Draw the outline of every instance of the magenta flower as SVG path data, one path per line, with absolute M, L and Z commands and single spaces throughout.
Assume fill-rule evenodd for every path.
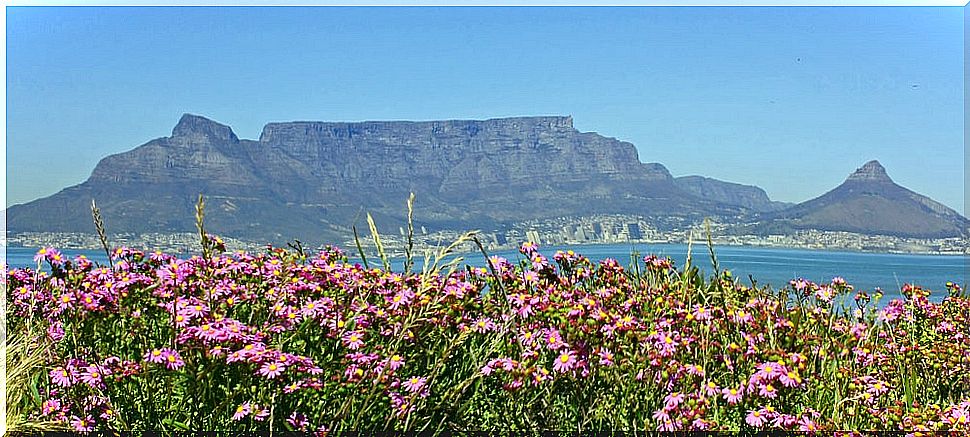
M 613 353 L 606 349 L 601 349 L 596 353 L 600 358 L 600 364 L 607 367 L 613 365 L 614 357 Z
M 799 431 L 806 432 L 814 432 L 819 430 L 818 425 L 810 418 L 804 415 L 798 422 L 799 427 Z
M 167 369 L 172 370 L 176 370 L 184 366 L 185 364 L 177 351 L 167 348 L 163 348 L 161 351 L 162 358 L 165 365 Z
M 496 325 L 491 319 L 487 317 L 483 317 L 475 322 L 474 326 L 476 332 L 482 333 L 490 331 L 494 331 L 496 329 Z
M 685 400 L 685 396 L 679 392 L 675 392 L 667 395 L 664 400 L 666 410 L 672 410 Z
M 252 411 L 252 407 L 250 402 L 246 402 L 238 406 L 232 418 L 233 421 L 238 421 L 244 418 L 249 415 Z
M 79 375 L 82 382 L 92 387 L 97 388 L 103 386 L 103 373 L 97 366 L 93 365 L 89 365 Z
M 721 391 L 720 389 L 714 381 L 708 381 L 703 385 L 703 389 L 706 396 L 713 397 L 718 395 Z
M 286 368 L 281 363 L 273 362 L 267 362 L 259 369 L 258 373 L 263 376 L 269 379 L 273 379 L 280 375 L 284 372 Z
M 745 422 L 752 427 L 759 428 L 763 426 L 766 420 L 766 418 L 760 411 L 756 410 L 750 410 L 745 418 Z
M 743 397 L 743 389 L 727 388 L 723 388 L 722 393 L 724 398 L 730 405 L 734 405 L 741 401 Z
M 778 364 L 770 362 L 766 362 L 758 365 L 757 368 L 759 370 L 756 374 L 756 376 L 769 381 L 780 375 L 784 373 L 784 368 Z
M 547 329 L 545 332 L 545 342 L 547 347 L 552 350 L 556 350 L 567 346 L 562 339 L 560 333 L 555 329 Z
M 47 399 L 42 405 L 42 413 L 44 416 L 48 416 L 55 412 L 61 411 L 62 405 L 60 400 L 56 399 Z
M 153 363 L 162 363 L 166 360 L 162 353 L 162 349 L 154 349 L 146 353 L 144 357 L 145 361 Z
M 343 335 L 344 346 L 352 350 L 356 350 L 360 348 L 364 344 L 363 339 L 363 334 L 359 332 L 355 331 L 349 331 Z
M 52 381 L 57 385 L 63 387 L 68 387 L 72 385 L 74 380 L 73 376 L 73 372 L 63 367 L 58 367 L 49 372 L 49 375 Z
M 264 421 L 268 416 L 269 418 L 270 413 L 269 409 L 265 407 L 261 407 L 257 405 L 254 405 L 253 408 L 254 413 L 252 418 L 257 421 Z
M 47 330 L 47 335 L 50 340 L 54 342 L 57 342 L 64 338 L 65 334 L 62 323 L 60 321 L 56 321 L 51 323 Z
M 83 418 L 80 418 L 76 416 L 72 416 L 70 424 L 76 431 L 84 433 L 91 432 L 94 428 L 94 419 L 89 414 Z
M 572 351 L 568 350 L 564 350 L 557 358 L 554 363 L 553 368 L 556 372 L 564 373 L 574 368 L 576 361 L 575 355 Z
M 306 430 L 309 423 L 307 418 L 304 414 L 297 412 L 293 412 L 287 419 L 287 423 L 296 428 L 302 431 Z
M 768 383 L 763 385 L 759 388 L 759 395 L 771 399 L 775 399 L 778 395 L 777 391 L 772 384 Z
M 388 360 L 387 365 L 390 370 L 396 370 L 404 365 L 404 361 L 402 357 L 398 354 L 393 354 Z
M 793 370 L 789 370 L 788 372 L 782 373 L 779 379 L 785 387 L 794 387 L 800 384 L 802 380 L 798 373 Z
M 419 392 L 426 384 L 426 377 L 422 377 L 412 376 L 402 383 L 402 386 L 409 391 L 413 393 Z
M 284 389 L 284 393 L 290 394 L 298 390 L 303 386 L 302 382 L 298 381 L 292 383 L 285 386 Z

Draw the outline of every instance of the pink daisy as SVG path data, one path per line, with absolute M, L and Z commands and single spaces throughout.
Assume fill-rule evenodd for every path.
M 276 362 L 267 362 L 262 365 L 258 372 L 261 375 L 269 379 L 273 379 L 281 374 L 285 371 L 286 367 L 280 363 Z
M 425 386 L 426 382 L 426 378 L 422 377 L 412 376 L 402 383 L 402 386 L 408 390 L 413 393 L 418 392 Z
M 573 352 L 569 350 L 565 350 L 558 356 L 554 363 L 553 368 L 556 372 L 564 373 L 570 370 L 575 366 L 576 360 L 575 356 Z

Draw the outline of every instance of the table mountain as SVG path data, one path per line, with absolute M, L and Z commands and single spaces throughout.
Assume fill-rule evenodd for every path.
M 213 233 L 260 241 L 280 241 L 295 238 L 314 243 L 346 238 L 350 226 L 363 210 L 372 213 L 379 225 L 394 229 L 406 219 L 405 200 L 410 192 L 416 193 L 416 221 L 431 228 L 462 228 L 487 227 L 528 219 L 600 213 L 691 216 L 740 214 L 741 208 L 691 194 L 678 185 L 662 164 L 641 162 L 633 144 L 575 129 L 571 118 L 561 116 L 415 122 L 295 122 L 266 124 L 258 141 L 239 139 L 229 127 L 197 115 L 185 114 L 168 137 L 156 139 L 124 153 L 109 156 L 100 161 L 87 181 L 42 199 L 7 209 L 8 231 L 91 232 L 90 201 L 96 198 L 110 232 L 182 232 L 194 230 L 193 205 L 199 192 L 207 197 L 207 225 Z
M 821 196 L 775 213 L 766 214 L 766 220 L 758 226 L 764 232 L 785 233 L 795 229 L 811 229 L 891 235 L 902 237 L 927 238 L 957 237 L 967 235 L 969 221 L 955 211 L 925 196 L 916 193 L 896 184 L 888 175 L 884 167 L 876 160 L 868 162 L 854 172 L 839 186 Z

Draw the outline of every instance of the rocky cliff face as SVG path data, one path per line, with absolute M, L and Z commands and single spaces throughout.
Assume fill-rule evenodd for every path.
M 92 198 L 97 200 L 112 232 L 153 232 L 192 231 L 193 225 L 192 204 L 200 191 L 209 198 L 207 220 L 212 230 L 225 235 L 269 241 L 299 238 L 311 242 L 343 237 L 361 210 L 371 212 L 382 224 L 396 226 L 404 220 L 407 193 L 416 193 L 416 216 L 421 223 L 438 228 L 471 228 L 536 218 L 599 213 L 627 213 L 672 215 L 737 214 L 739 208 L 699 197 L 682 190 L 662 165 L 641 163 L 633 144 L 574 129 L 571 117 L 519 117 L 479 121 L 471 120 L 339 123 L 323 122 L 269 123 L 257 141 L 240 140 L 229 127 L 196 115 L 184 115 L 169 137 L 156 139 L 127 152 L 103 158 L 87 181 L 50 197 L 8 209 L 9 231 L 91 231 L 88 207 Z

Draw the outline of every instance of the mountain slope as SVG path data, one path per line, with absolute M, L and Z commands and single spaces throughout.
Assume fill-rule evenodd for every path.
M 813 229 L 890 235 L 904 237 L 929 238 L 956 237 L 966 235 L 969 221 L 955 211 L 927 197 L 911 191 L 893 182 L 882 165 L 877 161 L 870 161 L 851 174 L 841 185 L 819 197 L 766 216 L 762 228 L 782 232 L 794 229 Z
M 759 212 L 777 211 L 793 205 L 785 202 L 771 201 L 766 192 L 758 186 L 744 185 L 700 176 L 692 175 L 679 177 L 674 179 L 676 185 L 682 189 L 698 197 Z
M 470 228 L 538 218 L 599 213 L 624 213 L 689 216 L 738 214 L 739 208 L 696 197 L 677 186 L 667 169 L 659 164 L 641 164 L 633 144 L 574 129 L 571 117 L 520 117 L 479 121 L 379 122 L 341 123 L 317 122 L 269 123 L 257 141 L 240 139 L 226 126 L 200 116 L 185 114 L 168 137 L 156 139 L 127 152 L 103 158 L 87 181 L 43 199 L 7 209 L 8 232 L 40 231 L 91 232 L 90 199 L 97 199 L 110 232 L 182 232 L 194 230 L 193 205 L 199 192 L 207 195 L 207 225 L 214 233 L 263 241 L 278 241 L 296 238 L 314 243 L 344 237 L 363 209 L 372 213 L 381 226 L 397 226 L 405 220 L 405 200 L 410 192 L 416 192 L 416 220 L 432 228 Z

